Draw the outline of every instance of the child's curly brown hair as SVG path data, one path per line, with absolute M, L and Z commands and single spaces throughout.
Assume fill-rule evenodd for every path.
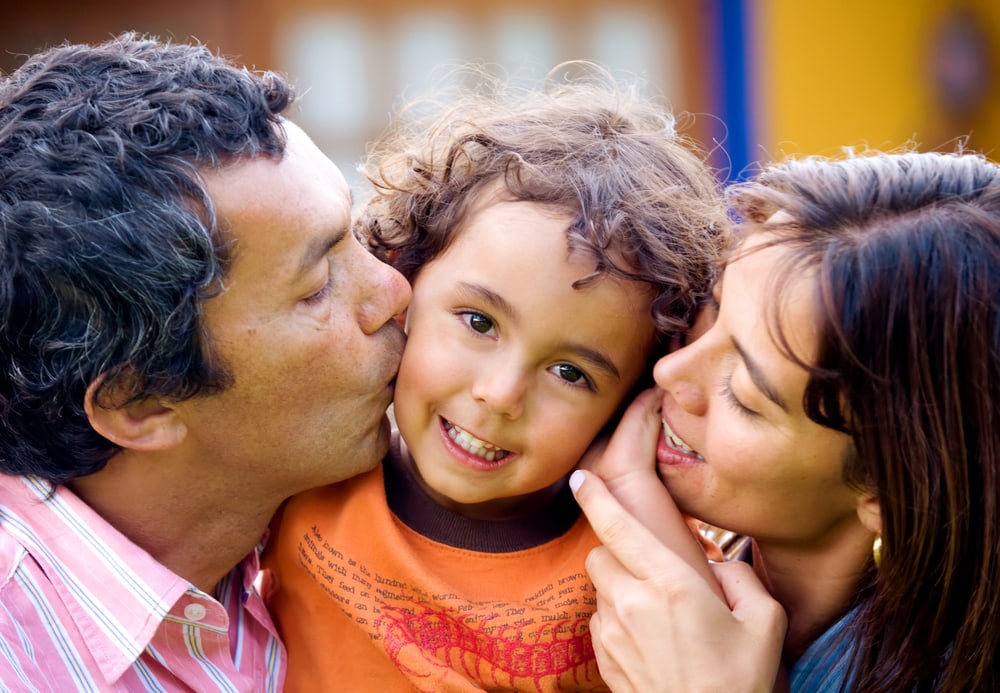
M 617 80 L 592 62 L 560 65 L 549 74 L 542 90 L 517 89 L 490 77 L 482 68 L 468 68 L 478 84 L 428 100 L 414 101 L 401 109 L 391 128 L 373 143 L 362 171 L 375 188 L 356 218 L 356 234 L 412 282 L 422 267 L 445 250 L 459 232 L 471 201 L 487 186 L 502 180 L 511 199 L 540 202 L 570 211 L 576 220 L 567 230 L 570 248 L 593 256 L 595 277 L 605 273 L 649 284 L 653 297 L 652 316 L 662 341 L 687 330 L 713 283 L 716 262 L 728 243 L 730 228 L 717 181 L 697 146 L 676 133 L 674 115 L 654 99 L 640 96 L 636 85 Z

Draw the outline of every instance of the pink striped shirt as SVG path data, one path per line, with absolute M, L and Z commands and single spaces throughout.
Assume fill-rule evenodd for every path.
M 268 693 L 282 690 L 287 662 L 284 650 L 253 582 L 259 571 L 259 550 L 252 553 L 220 583 L 214 598 L 177 576 L 116 530 L 65 487 L 53 488 L 42 480 L 0 475 L 0 691 L 51 691 L 57 693 L 76 691 L 231 691 Z

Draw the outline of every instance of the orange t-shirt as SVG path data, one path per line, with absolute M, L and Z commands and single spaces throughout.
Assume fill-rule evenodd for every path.
M 589 620 L 596 607 L 595 591 L 584 570 L 585 557 L 599 543 L 567 489 L 539 516 L 496 522 L 470 520 L 440 507 L 421 490 L 402 461 L 395 442 L 383 466 L 346 482 L 310 491 L 289 500 L 276 522 L 263 562 L 275 578 L 264 593 L 288 651 L 287 691 L 470 691 L 493 690 L 544 691 L 608 691 L 599 674 L 589 632 Z

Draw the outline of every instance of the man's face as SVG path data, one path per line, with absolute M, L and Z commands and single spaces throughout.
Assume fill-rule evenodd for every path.
M 401 275 L 369 254 L 350 233 L 351 195 L 339 170 L 297 127 L 287 122 L 288 146 L 282 161 L 258 159 L 206 174 L 206 188 L 216 204 L 220 222 L 234 240 L 234 263 L 225 279 L 223 293 L 204 302 L 203 323 L 215 352 L 235 379 L 232 386 L 221 393 L 179 404 L 188 426 L 188 441 L 212 470 L 230 469 L 234 488 L 266 488 L 283 497 L 307 488 L 340 480 L 374 467 L 387 450 L 389 426 L 385 413 L 393 395 L 393 384 L 405 338 L 393 317 L 406 308 L 411 291 Z

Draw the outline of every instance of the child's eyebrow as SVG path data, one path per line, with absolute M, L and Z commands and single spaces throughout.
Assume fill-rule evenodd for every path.
M 518 316 L 516 309 L 512 304 L 500 295 L 488 288 L 484 286 L 467 282 L 458 282 L 458 290 L 463 293 L 468 293 L 489 304 L 495 310 L 511 320 L 516 320 Z
M 582 360 L 589 362 L 595 367 L 605 371 L 616 380 L 621 380 L 620 372 L 614 364 L 609 358 L 599 351 L 578 343 L 568 342 L 563 347 L 564 350 L 572 353 Z
M 512 304 L 496 292 L 484 286 L 468 282 L 459 282 L 457 286 L 459 292 L 471 295 L 488 304 L 494 310 L 500 313 L 513 322 L 518 320 L 518 312 Z M 575 354 L 581 359 L 606 372 L 615 379 L 621 379 L 620 372 L 611 359 L 601 352 L 585 345 L 570 341 L 566 341 L 560 348 L 565 351 Z

